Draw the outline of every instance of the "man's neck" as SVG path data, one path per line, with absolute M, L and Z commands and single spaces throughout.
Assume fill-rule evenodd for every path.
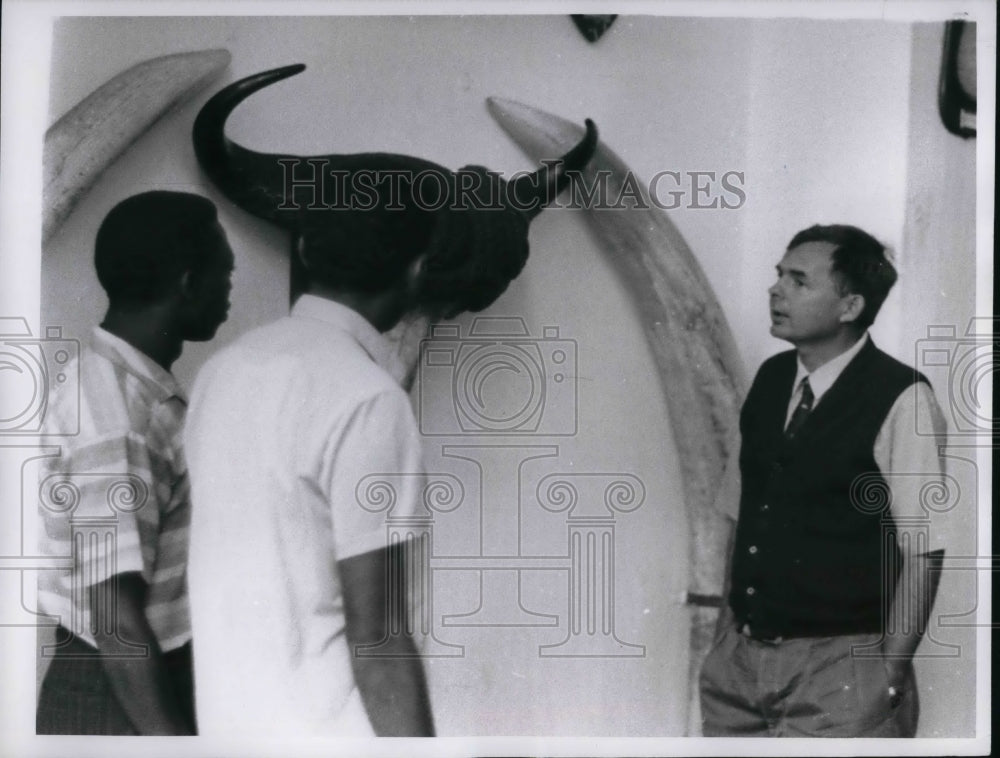
M 839 334 L 836 338 L 819 343 L 800 343 L 795 345 L 799 359 L 808 372 L 812 372 L 850 349 L 860 340 L 864 333 L 856 333 L 852 331 Z
M 304 293 L 336 302 L 355 311 L 364 318 L 380 333 L 384 333 L 392 329 L 399 322 L 402 315 L 397 296 L 393 293 L 383 293 L 372 295 L 312 286 Z
M 100 326 L 108 332 L 118 337 L 147 356 L 167 371 L 182 353 L 183 341 L 175 332 L 165 314 L 155 308 L 130 311 L 110 308 Z

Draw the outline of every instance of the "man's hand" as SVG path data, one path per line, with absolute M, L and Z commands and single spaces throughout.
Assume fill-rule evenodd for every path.
M 916 688 L 916 679 L 912 662 L 899 659 L 883 659 L 886 670 L 888 686 L 886 695 L 893 710 L 900 708 L 904 700 L 915 700 L 919 697 Z M 897 713 L 897 721 L 903 733 L 909 735 L 916 735 L 919 706 L 915 701 Z
M 916 553 L 903 549 L 902 554 L 902 564 L 890 610 L 889 624 L 882 643 L 882 654 L 888 682 L 887 696 L 893 708 L 898 707 L 904 699 L 917 697 L 915 677 L 912 660 L 928 623 L 938 586 L 943 551 L 939 550 L 931 553 Z M 904 726 L 907 734 L 915 734 L 916 722 Z M 915 719 L 919 708 L 908 709 Z M 910 544 L 909 539 L 902 544 Z
M 911 685 L 909 673 L 912 668 L 909 661 L 895 660 L 887 658 L 883 660 L 887 676 L 888 686 L 888 693 L 892 707 L 896 707 L 900 703 L 907 691 L 907 688 Z

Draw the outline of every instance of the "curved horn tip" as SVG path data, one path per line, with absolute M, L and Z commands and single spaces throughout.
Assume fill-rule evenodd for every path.
M 595 152 L 598 144 L 598 131 L 595 123 L 589 117 L 585 121 L 586 132 L 582 137 L 563 157 L 567 169 L 580 169 L 588 162 Z
M 281 73 L 290 76 L 304 71 L 307 67 L 305 63 L 297 63 L 295 64 L 290 64 L 286 66 L 280 67 L 274 70 L 274 73 Z
M 247 96 L 257 90 L 269 85 L 298 74 L 306 69 L 306 65 L 302 63 L 296 63 L 268 70 L 247 76 L 239 80 L 220 92 L 243 91 L 243 95 L 240 99 Z
M 194 150 L 198 163 L 224 195 L 251 214 L 273 221 L 278 220 L 275 197 L 282 197 L 283 189 L 279 180 L 273 178 L 273 161 L 264 161 L 272 167 L 260 169 L 260 154 L 231 142 L 225 135 L 224 126 L 231 112 L 246 98 L 264 87 L 302 72 L 307 66 L 302 63 L 296 63 L 249 75 L 224 87 L 208 100 L 195 118 L 191 133 Z
M 298 74 L 306 69 L 306 64 L 300 63 L 296 63 L 271 69 L 245 78 L 257 81 L 265 81 L 270 84 Z

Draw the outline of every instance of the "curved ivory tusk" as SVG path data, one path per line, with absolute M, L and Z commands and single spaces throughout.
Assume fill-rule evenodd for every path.
M 601 242 L 606 254 L 630 289 L 660 377 L 672 423 L 683 476 L 683 487 L 690 532 L 690 575 L 688 596 L 718 598 L 723 588 L 730 521 L 713 507 L 728 462 L 735 464 L 738 451 L 738 416 L 746 387 L 745 374 L 733 335 L 710 285 L 694 255 L 666 213 L 652 204 L 644 183 L 632 176 L 629 191 L 637 186 L 646 207 L 622 209 L 584 208 L 587 220 Z M 531 158 L 548 155 L 579 141 L 581 128 L 569 121 L 513 101 L 489 97 L 488 107 L 495 120 Z M 689 685 L 689 698 L 697 702 L 697 675 L 712 638 L 717 611 L 709 602 L 692 606 Z M 618 197 L 631 170 L 601 142 L 580 177 L 582 186 L 593 188 L 603 172 L 609 199 Z M 697 726 L 689 722 L 689 731 L 697 734 Z
M 170 109 L 188 99 L 225 69 L 231 57 L 227 50 L 215 49 L 163 56 L 141 62 L 114 77 L 90 94 L 53 124 L 46 132 L 44 148 L 43 242 L 52 235 L 82 196 L 103 172 L 120 154 Z

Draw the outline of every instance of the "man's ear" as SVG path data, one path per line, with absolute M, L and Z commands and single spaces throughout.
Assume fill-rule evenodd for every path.
M 180 298 L 184 300 L 189 300 L 195 298 L 194 285 L 194 277 L 190 269 L 183 272 L 176 285 L 175 291 Z
M 855 293 L 851 293 L 844 297 L 845 305 L 839 319 L 841 323 L 851 323 L 856 321 L 861 315 L 865 307 L 865 299 L 863 295 Z
M 414 295 L 418 292 L 425 276 L 427 268 L 427 253 L 421 253 L 408 265 L 405 274 L 405 280 L 406 290 L 409 294 Z
M 426 273 L 428 254 L 425 252 L 417 256 L 408 266 L 407 276 L 417 281 L 420 281 Z
M 305 239 L 300 233 L 293 234 L 290 259 L 289 280 L 289 304 L 293 305 L 300 295 L 306 293 L 309 288 L 309 280 L 308 271 L 305 260 Z

